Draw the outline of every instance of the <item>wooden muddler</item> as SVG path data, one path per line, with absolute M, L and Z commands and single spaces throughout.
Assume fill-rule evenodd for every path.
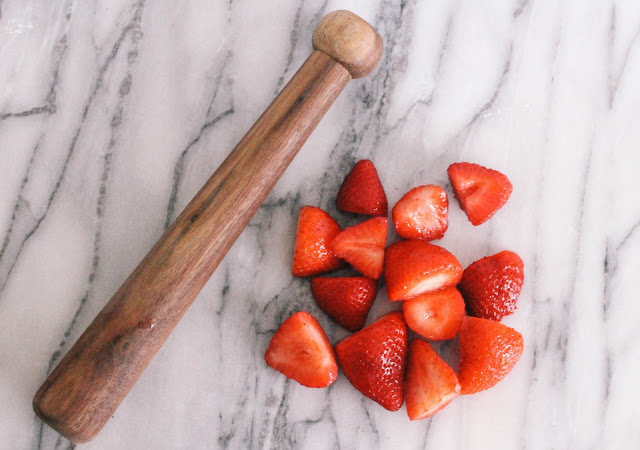
M 49 376 L 35 395 L 33 406 L 37 415 L 58 432 L 75 443 L 88 442 L 101 430 L 185 312 L 327 110 L 350 80 L 367 75 L 379 62 L 382 52 L 382 42 L 378 33 L 363 19 L 347 11 L 335 11 L 325 16 L 314 31 L 312 53 L 289 82 L 115 294 Z

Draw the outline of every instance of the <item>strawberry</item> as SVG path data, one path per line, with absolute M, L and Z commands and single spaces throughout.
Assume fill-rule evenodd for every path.
M 460 353 L 459 374 L 459 379 L 461 386 L 461 394 L 471 394 L 491 388 L 504 378 L 513 368 L 521 356 L 523 349 L 523 338 L 519 332 L 498 322 L 487 319 L 466 316 L 463 320 L 459 336 Z
M 357 162 L 351 172 L 347 175 L 338 192 L 336 202 L 338 208 L 343 211 L 366 215 L 381 216 L 387 216 L 388 208 L 387 199 L 383 188 L 374 165 L 370 160 L 362 160 Z
M 442 238 L 448 227 L 448 198 L 446 192 L 439 186 L 429 185 L 415 187 L 405 194 L 392 209 L 392 219 L 398 235 L 407 239 L 422 239 L 428 241 Z
M 357 270 L 367 277 L 374 279 L 378 279 L 382 273 L 384 258 L 384 250 L 386 242 L 387 226 L 387 219 L 382 217 L 375 217 L 356 225 L 347 228 L 336 236 L 331 241 L 330 247 L 334 254 L 342 258 L 349 263 Z
M 370 325 L 339 342 L 335 347 L 338 360 L 346 377 L 357 390 L 367 397 L 375 401 L 390 411 L 399 410 L 403 403 L 403 377 L 407 344 L 407 330 L 401 313 L 396 311 L 383 316 Z
M 362 329 L 377 292 L 377 283 L 373 280 L 363 277 L 325 277 L 323 278 L 312 278 L 311 283 L 312 294 L 319 307 L 337 323 L 349 331 L 354 332 Z
M 305 206 L 300 209 L 293 257 L 292 274 L 297 277 L 306 277 L 336 270 L 344 267 L 343 261 L 332 253 L 329 247 L 329 242 L 342 230 L 338 223 L 327 213 L 320 208 L 309 206 Z
M 336 380 L 338 371 L 333 349 L 326 335 L 315 318 L 306 312 L 299 312 L 294 314 L 282 323 L 272 338 L 265 354 L 265 360 L 268 365 L 304 386 L 318 388 L 322 388 L 330 385 Z
M 523 262 L 518 255 L 510 251 L 503 251 L 494 255 L 483 258 L 473 263 L 465 269 L 459 287 L 466 301 L 468 313 L 473 316 L 500 321 L 505 315 L 513 313 L 516 308 L 516 304 L 524 279 L 524 269 Z
M 465 303 L 459 291 L 454 287 L 446 287 L 436 291 L 423 294 L 403 302 L 403 314 L 408 327 L 418 334 L 430 340 L 446 340 L 455 338 L 460 328 L 462 320 L 465 314 Z
M 393 301 L 404 300 L 417 296 L 421 294 L 457 284 L 460 280 L 462 273 L 462 268 L 456 257 L 443 248 L 420 240 L 407 240 L 394 243 L 386 249 L 384 268 L 389 299 Z
M 419 339 L 413 339 L 409 346 L 405 387 L 406 408 L 410 420 L 420 420 L 431 416 L 449 404 L 453 399 L 459 395 L 461 387 L 454 371 L 440 357 L 427 342 Z
M 475 226 L 482 224 L 495 214 L 507 201 L 512 191 L 512 184 L 506 176 L 500 172 L 475 164 L 462 162 L 450 165 L 447 170 L 455 195 L 462 209 L 466 214 L 470 222 Z

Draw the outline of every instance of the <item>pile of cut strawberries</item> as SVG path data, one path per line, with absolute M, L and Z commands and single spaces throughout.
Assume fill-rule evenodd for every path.
M 307 312 L 297 312 L 283 322 L 272 338 L 265 355 L 266 364 L 306 387 L 324 388 L 337 379 L 339 363 L 345 376 L 356 389 L 388 410 L 397 411 L 405 403 L 410 420 L 425 419 L 443 408 L 459 395 L 470 394 L 491 388 L 510 372 L 522 354 L 523 342 L 521 333 L 499 322 L 503 317 L 514 312 L 524 277 L 522 260 L 514 252 L 504 251 L 478 260 L 463 270 L 457 258 L 447 250 L 429 242 L 443 237 L 448 227 L 448 197 L 443 187 L 432 185 L 417 186 L 406 193 L 391 210 L 392 221 L 400 240 L 387 247 L 387 199 L 373 162 L 361 159 L 346 177 L 337 195 L 337 207 L 343 211 L 374 217 L 344 229 L 326 212 L 311 205 L 300 209 L 291 274 L 297 277 L 311 277 L 311 292 L 318 306 L 338 324 L 353 333 L 333 346 L 316 319 Z M 482 224 L 507 202 L 513 187 L 505 174 L 476 164 L 462 162 L 451 164 L 447 172 L 458 203 L 473 225 Z M 402 311 L 391 312 L 364 326 L 377 293 L 378 280 L 383 274 L 389 301 L 402 301 Z M 416 338 L 409 342 L 407 328 L 431 342 L 459 338 L 459 366 L 456 373 L 424 339 Z M 346 267 L 347 263 L 363 276 L 317 277 L 322 274 Z

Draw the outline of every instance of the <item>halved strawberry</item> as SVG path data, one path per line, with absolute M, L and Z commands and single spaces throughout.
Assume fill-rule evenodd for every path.
M 447 170 L 451 184 L 458 202 L 472 224 L 476 226 L 485 222 L 500 208 L 506 203 L 512 191 L 512 184 L 504 174 L 477 164 L 462 162 L 450 165 Z
M 297 277 L 307 277 L 336 270 L 344 267 L 344 262 L 329 249 L 329 243 L 342 229 L 336 221 L 327 213 L 319 208 L 311 206 L 305 206 L 300 209 L 292 265 L 292 274 Z
M 375 217 L 356 225 L 347 228 L 336 236 L 331 241 L 330 247 L 334 254 L 342 258 L 349 263 L 357 270 L 367 277 L 374 279 L 378 279 L 382 273 L 384 258 L 384 250 L 386 242 L 387 226 L 387 219 L 382 217 Z
M 448 198 L 446 192 L 440 186 L 430 185 L 414 187 L 402 197 L 392 209 L 392 219 L 398 235 L 407 239 L 422 239 L 428 241 L 442 238 L 448 227 Z
M 407 240 L 394 243 L 386 249 L 384 268 L 389 299 L 393 301 L 410 299 L 424 293 L 434 291 L 447 286 L 452 286 L 458 283 L 462 275 L 462 268 L 455 256 L 443 248 L 420 240 Z
M 461 386 L 461 394 L 471 394 L 491 388 L 504 378 L 513 368 L 521 356 L 523 349 L 523 338 L 519 332 L 500 323 L 492 320 L 466 316 L 463 320 L 459 335 L 460 359 L 458 375 Z
M 349 331 L 353 332 L 362 329 L 377 293 L 377 282 L 365 277 L 324 277 L 322 278 L 312 278 L 311 283 L 312 294 L 319 307 L 337 323 Z
M 459 288 L 467 304 L 467 309 L 470 315 L 499 321 L 505 316 L 514 312 L 524 279 L 524 269 L 523 262 L 518 255 L 510 251 L 503 251 L 494 255 L 486 257 L 474 262 L 464 270 Z
M 383 188 L 374 165 L 370 160 L 360 160 L 355 165 L 351 172 L 347 175 L 338 192 L 336 202 L 338 208 L 344 211 L 360 214 L 379 216 L 386 216 L 388 209 L 387 199 Z
M 370 325 L 339 342 L 335 347 L 338 360 L 346 377 L 354 387 L 367 397 L 375 401 L 390 411 L 399 410 L 403 403 L 403 377 L 407 344 L 407 331 L 401 312 L 392 312 L 381 317 Z
M 405 395 L 407 412 L 410 420 L 420 420 L 431 416 L 449 404 L 453 399 L 459 395 L 461 387 L 454 371 L 440 357 L 426 341 L 415 339 L 410 342 L 405 383 Z
M 431 340 L 446 340 L 455 338 L 460 328 L 462 320 L 465 314 L 465 303 L 459 291 L 454 287 L 446 287 L 436 291 L 425 293 L 403 302 L 403 314 L 408 327 L 420 335 Z
M 338 370 L 333 350 L 326 335 L 315 318 L 306 312 L 297 312 L 283 322 L 272 338 L 265 354 L 265 360 L 268 365 L 304 386 L 318 388 L 326 387 L 336 381 Z

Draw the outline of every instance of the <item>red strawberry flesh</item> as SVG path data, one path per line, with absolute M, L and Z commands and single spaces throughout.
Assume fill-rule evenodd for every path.
M 358 214 L 378 216 L 386 216 L 388 211 L 387 198 L 375 167 L 370 160 L 360 160 L 355 165 L 351 172 L 347 175 L 341 186 L 337 195 L 336 203 L 338 208 L 344 211 Z
M 373 279 L 378 279 L 382 273 L 384 260 L 384 250 L 386 242 L 387 226 L 387 218 L 375 217 L 346 229 L 334 237 L 330 245 L 332 252 L 349 263 L 357 270 L 364 275 Z
M 392 312 L 381 317 L 370 325 L 339 342 L 335 347 L 337 357 L 343 372 L 352 385 L 364 395 L 375 401 L 388 410 L 393 411 L 400 409 L 403 403 L 403 378 L 407 345 L 407 331 L 401 312 Z
M 524 279 L 524 267 L 522 259 L 516 254 L 510 251 L 503 251 L 494 255 L 483 258 L 473 263 L 464 270 L 459 288 L 466 301 L 468 313 L 473 316 L 495 320 L 500 320 L 506 315 L 512 314 L 516 308 L 518 299 Z
M 434 291 L 447 286 L 452 286 L 458 283 L 462 275 L 462 268 L 458 260 L 444 248 L 419 240 L 407 240 L 394 243 L 386 249 L 384 270 L 389 299 L 393 301 L 410 299 L 424 293 Z
M 462 320 L 465 314 L 465 303 L 459 291 L 454 287 L 448 287 L 435 291 L 423 294 L 403 302 L 403 314 L 408 327 L 415 332 L 425 338 L 432 340 L 446 340 L 455 338 L 460 328 Z
M 337 377 L 337 366 L 333 350 L 326 335 L 315 318 L 306 312 L 297 312 L 283 322 L 272 338 L 265 354 L 265 360 L 268 365 L 304 386 L 316 388 L 323 388 L 333 383 Z
M 406 408 L 410 420 L 420 420 L 431 416 L 449 404 L 453 399 L 459 395 L 461 388 L 455 373 L 440 357 L 426 341 L 415 339 L 410 342 L 405 385 Z
M 460 359 L 458 375 L 461 386 L 461 395 L 472 394 L 493 387 L 511 371 L 521 356 L 523 349 L 523 339 L 521 334 L 515 330 L 495 321 L 467 316 L 463 320 L 459 335 Z
M 477 164 L 462 162 L 451 164 L 447 170 L 451 184 L 458 202 L 472 224 L 476 226 L 485 222 L 497 212 L 507 201 L 512 191 L 512 184 L 504 174 Z
M 377 281 L 364 277 L 324 277 L 322 278 L 312 278 L 311 283 L 312 294 L 319 307 L 337 323 L 349 331 L 353 332 L 362 329 L 366 321 L 367 316 L 375 298 L 377 290 Z
M 446 192 L 439 186 L 429 185 L 415 187 L 405 194 L 396 204 L 392 210 L 393 222 L 397 233 L 400 237 L 408 239 L 422 239 L 428 241 L 442 238 L 448 227 L 448 198 Z
M 292 266 L 292 274 L 297 277 L 309 277 L 336 270 L 344 267 L 344 262 L 329 249 L 329 243 L 342 230 L 338 223 L 327 213 L 319 208 L 311 206 L 305 206 L 300 209 Z

